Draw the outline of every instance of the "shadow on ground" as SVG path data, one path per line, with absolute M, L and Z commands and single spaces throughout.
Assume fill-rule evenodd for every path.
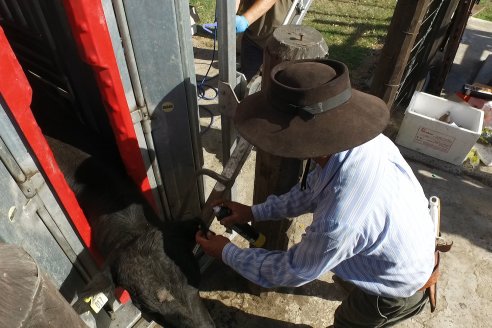
M 439 197 L 441 201 L 441 230 L 443 233 L 461 236 L 473 244 L 488 251 L 492 251 L 492 238 L 490 234 L 492 230 L 492 222 L 491 218 L 492 208 L 492 203 L 490 200 L 491 188 L 469 177 L 450 174 L 422 164 L 413 162 L 411 165 L 425 192 L 428 197 L 434 195 Z
M 304 299 L 315 299 L 319 302 L 327 301 L 338 304 L 348 294 L 341 286 L 332 282 L 317 280 L 302 286 L 293 288 L 263 288 L 249 282 L 220 261 L 214 261 L 204 274 L 200 289 L 205 295 L 204 301 L 218 328 L 227 327 L 247 328 L 252 327 L 311 327 L 310 325 L 294 323 L 293 317 L 288 308 L 278 305 L 284 302 L 289 306 L 306 306 Z M 328 313 L 324 317 L 331 317 L 333 313 Z M 278 318 L 283 316 L 287 319 L 284 321 Z M 300 316 L 297 320 L 303 320 Z M 299 308 L 301 312 L 305 311 Z
M 219 301 L 213 300 L 206 300 L 205 303 L 215 322 L 217 328 L 228 328 L 232 327 L 239 328 L 257 328 L 261 327 L 270 328 L 311 328 L 311 326 L 304 324 L 297 324 L 284 321 L 267 318 L 247 313 L 236 308 L 227 306 Z M 214 314 L 219 314 L 219 316 L 215 318 Z

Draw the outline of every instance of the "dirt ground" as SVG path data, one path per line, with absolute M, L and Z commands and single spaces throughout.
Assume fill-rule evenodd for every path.
M 428 305 L 422 314 L 397 326 L 400 327 L 489 327 L 492 319 L 492 239 L 490 235 L 492 228 L 492 205 L 490 201 L 491 187 L 464 176 L 458 176 L 415 161 L 409 161 L 428 196 L 437 195 L 442 201 L 442 229 L 444 237 L 454 242 L 452 251 L 442 256 L 442 275 L 438 285 L 438 306 L 436 312 L 431 313 Z M 328 274 L 315 281 L 298 288 L 286 288 L 264 289 L 252 285 L 219 261 L 215 261 L 204 274 L 204 280 L 201 293 L 218 327 L 328 327 L 332 321 L 334 311 L 347 294 L 343 288 L 332 281 L 332 275 Z M 296 242 L 309 222 L 310 217 L 302 217 L 295 220 L 289 234 L 292 243 Z M 246 189 L 251 186 L 245 181 L 252 181 L 243 176 L 237 182 Z
M 457 170 L 425 156 L 407 152 L 404 154 L 422 185 L 427 196 L 439 196 L 442 203 L 442 231 L 444 237 L 455 242 L 452 251 L 442 256 L 442 274 L 438 286 L 438 309 L 431 314 L 429 306 L 418 316 L 403 323 L 397 327 L 491 327 L 492 317 L 492 208 L 490 179 L 475 180 L 467 175 L 465 170 Z M 284 288 L 264 289 L 250 283 L 219 261 L 214 261 L 204 273 L 201 294 L 218 328 L 235 327 L 241 328 L 258 327 L 309 327 L 318 328 L 331 326 L 334 311 L 347 294 L 343 288 L 332 280 L 332 274 L 327 274 L 319 279 L 298 288 Z M 201 100 L 201 113 L 202 139 L 205 162 L 205 167 L 220 172 L 222 168 L 221 159 L 220 117 L 215 105 L 216 100 Z M 236 200 L 248 204 L 252 204 L 255 158 L 253 150 L 236 181 L 237 191 Z M 205 42 L 194 39 L 197 77 L 198 85 L 210 64 L 211 50 L 202 48 Z M 311 217 L 307 215 L 294 220 L 288 232 L 290 244 L 298 242 L 305 229 L 310 224 Z M 206 195 L 208 195 L 214 182 L 206 178 Z M 217 74 L 215 61 L 209 73 L 210 78 Z M 245 247 L 239 236 L 232 241 Z M 213 91 L 207 90 L 206 95 L 212 95 Z M 220 233 L 220 227 L 211 226 Z M 213 84 L 214 78 L 206 83 Z

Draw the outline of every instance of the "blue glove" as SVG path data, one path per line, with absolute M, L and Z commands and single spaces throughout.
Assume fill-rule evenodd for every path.
M 243 32 L 248 28 L 249 24 L 248 20 L 243 16 L 236 15 L 236 33 L 241 33 Z

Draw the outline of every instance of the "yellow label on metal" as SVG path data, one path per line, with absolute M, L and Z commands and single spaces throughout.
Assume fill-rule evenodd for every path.
M 103 307 L 106 303 L 107 303 L 108 299 L 104 293 L 98 293 L 90 298 L 90 306 L 95 313 L 98 313 Z
M 174 109 L 174 104 L 171 102 L 164 102 L 161 106 L 162 110 L 167 113 L 170 112 L 172 112 Z

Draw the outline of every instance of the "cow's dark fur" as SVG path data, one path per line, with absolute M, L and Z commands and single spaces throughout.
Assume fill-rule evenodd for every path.
M 187 327 L 214 327 L 213 323 L 198 295 L 197 287 L 200 275 L 199 268 L 192 251 L 194 244 L 194 236 L 200 220 L 191 220 L 180 222 L 160 222 L 133 183 L 125 176 L 110 168 L 109 163 L 103 163 L 75 148 L 54 139 L 47 138 L 58 164 L 90 223 L 96 248 L 107 261 L 106 280 L 117 286 L 128 289 L 134 303 L 166 326 Z M 86 293 L 93 293 L 107 288 L 101 276 L 90 285 Z

